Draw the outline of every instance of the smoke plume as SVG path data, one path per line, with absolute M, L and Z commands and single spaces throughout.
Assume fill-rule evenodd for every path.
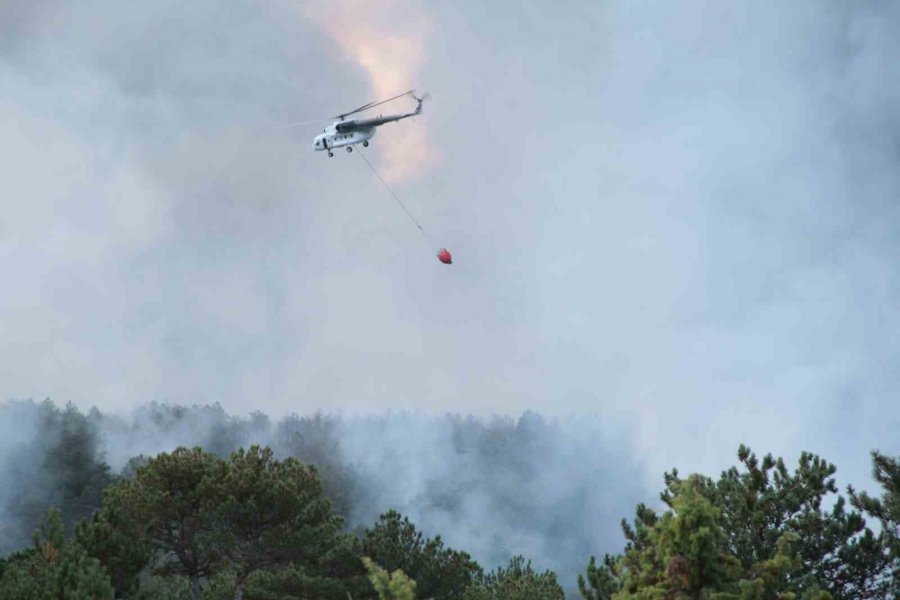
M 349 417 L 292 415 L 275 422 L 259 412 L 243 418 L 229 415 L 219 405 L 186 407 L 151 403 L 126 416 L 103 414 L 95 410 L 83 415 L 70 405 L 62 410 L 49 403 L 13 402 L 0 405 L 0 422 L 17 424 L 18 436 L 4 437 L 0 445 L 0 464 L 5 490 L 0 496 L 0 527 L 5 534 L 2 553 L 27 544 L 30 530 L 49 505 L 69 506 L 73 497 L 79 518 L 90 513 L 89 500 L 99 503 L 99 481 L 107 484 L 105 458 L 113 471 L 129 475 L 135 456 L 150 456 L 182 446 L 199 446 L 221 455 L 255 443 L 271 446 L 281 456 L 294 456 L 319 468 L 325 488 L 349 529 L 372 524 L 380 514 L 393 508 L 408 516 L 426 535 L 441 535 L 451 547 L 469 552 L 488 570 L 504 563 L 514 554 L 524 554 L 538 567 L 555 569 L 563 586 L 571 589 L 591 554 L 619 551 L 623 542 L 617 522 L 648 496 L 641 488 L 642 471 L 628 453 L 626 440 L 592 419 L 550 421 L 531 412 L 515 418 L 479 419 L 454 415 L 434 416 L 410 413 Z M 56 469 L 59 459 L 70 454 L 78 448 L 79 468 Z M 28 505 L 23 507 L 21 490 L 30 490 Z

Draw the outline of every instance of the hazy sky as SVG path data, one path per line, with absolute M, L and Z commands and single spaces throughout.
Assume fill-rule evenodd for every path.
M 821 453 L 848 471 L 866 476 L 869 449 L 900 453 L 900 288 L 897 202 L 900 196 L 900 85 L 895 64 L 900 52 L 900 5 L 894 2 L 449 2 L 419 0 L 237 1 L 0 0 L 0 398 L 51 398 L 116 411 L 149 401 L 218 402 L 231 412 L 410 409 L 488 413 L 596 414 L 629 430 L 654 482 L 663 467 L 710 471 L 732 463 L 737 442 L 790 456 L 805 448 Z M 410 87 L 432 92 L 423 117 L 381 129 L 367 151 L 433 239 L 424 239 L 356 155 L 312 153 L 314 128 L 276 129 L 277 124 L 331 115 Z M 449 268 L 433 257 L 440 245 L 455 253 Z M 412 108 L 402 100 L 384 111 Z

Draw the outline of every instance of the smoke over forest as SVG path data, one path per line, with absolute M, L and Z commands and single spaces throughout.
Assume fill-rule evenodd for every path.
M 441 535 L 449 546 L 465 550 L 486 567 L 499 565 L 518 553 L 532 559 L 537 567 L 555 569 L 565 587 L 571 586 L 589 555 L 619 550 L 623 542 L 618 522 L 639 502 L 653 499 L 643 488 L 643 469 L 629 453 L 625 439 L 596 419 L 548 420 L 530 412 L 518 418 L 479 419 L 456 415 L 434 416 L 401 412 L 376 416 L 291 415 L 276 421 L 257 411 L 245 417 L 229 415 L 219 405 L 185 406 L 148 404 L 127 415 L 101 413 L 95 408 L 84 414 L 72 405 L 61 407 L 48 400 L 7 402 L 0 409 L 0 554 L 28 545 L 31 532 L 50 505 L 60 508 L 68 524 L 87 516 L 99 505 L 100 491 L 117 476 L 128 476 L 140 459 L 181 446 L 200 446 L 221 456 L 252 444 L 270 445 L 280 457 L 292 456 L 318 467 L 328 496 L 349 529 L 369 525 L 382 513 L 392 508 L 409 517 L 426 535 Z

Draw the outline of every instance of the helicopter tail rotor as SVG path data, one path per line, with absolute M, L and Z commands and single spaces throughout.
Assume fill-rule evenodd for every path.
M 411 93 L 412 97 L 417 101 L 417 106 L 414 114 L 416 115 L 421 114 L 422 110 L 422 105 L 424 100 L 430 99 L 430 93 L 426 92 L 420 97 L 416 97 L 414 93 Z

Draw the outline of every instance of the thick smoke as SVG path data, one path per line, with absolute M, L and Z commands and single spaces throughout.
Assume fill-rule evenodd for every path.
M 275 423 L 259 412 L 243 418 L 229 415 L 218 405 L 185 407 L 151 403 L 128 415 L 80 414 L 71 406 L 61 410 L 48 403 L 17 402 L 0 406 L 0 422 L 17 424 L 0 446 L 0 467 L 4 476 L 4 493 L 1 497 L 5 552 L 27 543 L 27 532 L 47 506 L 64 501 L 59 492 L 79 476 L 52 469 L 55 459 L 71 453 L 71 448 L 58 445 L 65 423 L 78 423 L 80 436 L 69 433 L 68 443 L 78 442 L 83 464 L 79 472 L 103 472 L 105 456 L 114 472 L 128 472 L 131 459 L 194 444 L 222 455 L 254 443 L 270 445 L 282 456 L 294 456 L 319 466 L 325 486 L 350 528 L 371 525 L 379 514 L 393 508 L 407 515 L 428 535 L 440 534 L 452 547 L 468 551 L 488 569 L 503 563 L 514 554 L 523 554 L 541 568 L 553 568 L 569 588 L 591 554 L 616 551 L 623 544 L 617 523 L 648 495 L 641 490 L 642 472 L 627 453 L 628 444 L 593 418 L 552 422 L 530 412 L 517 419 L 497 417 L 487 420 L 455 415 L 433 416 L 409 413 L 351 417 L 292 415 Z M 31 510 L 22 512 L 19 491 L 24 486 L 31 490 L 41 486 L 48 491 L 32 499 Z M 88 495 L 97 500 L 96 489 L 87 485 Z
M 642 472 L 627 454 L 628 444 L 604 431 L 601 423 L 592 419 L 549 421 L 533 413 L 526 413 L 517 420 L 497 418 L 486 422 L 469 417 L 450 416 L 431 418 L 410 414 L 341 421 L 341 459 L 356 470 L 360 481 L 358 501 L 353 504 L 352 521 L 369 523 L 383 507 L 396 507 L 429 532 L 440 533 L 454 546 L 468 550 L 489 567 L 503 562 L 511 555 L 520 553 L 534 559 L 540 566 L 555 569 L 567 585 L 574 582 L 573 569 L 580 569 L 589 554 L 620 549 L 622 543 L 617 521 L 631 512 L 638 498 Z
M 0 555 L 27 544 L 32 531 L 50 506 L 60 509 L 69 528 L 76 521 L 90 516 L 100 502 L 101 492 L 112 480 L 103 457 L 99 431 L 91 421 L 97 414 L 82 415 L 72 404 L 60 409 L 47 400 L 39 404 L 29 402 L 4 404 L 0 410 Z

